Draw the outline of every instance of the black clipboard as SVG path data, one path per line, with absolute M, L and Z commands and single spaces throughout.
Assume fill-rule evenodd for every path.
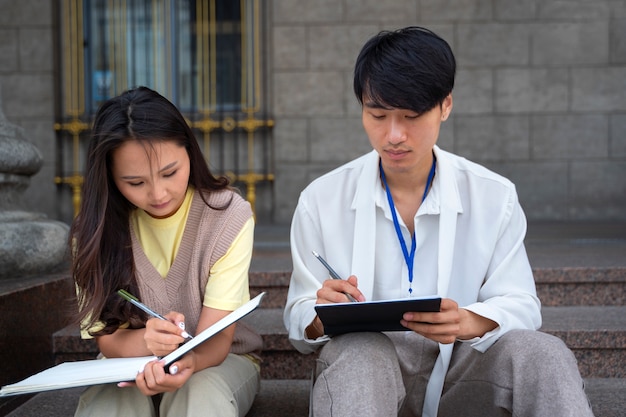
M 334 335 L 352 332 L 404 331 L 409 330 L 400 324 L 404 312 L 440 312 L 441 298 L 436 296 L 412 298 L 379 301 L 344 303 L 328 304 L 315 304 L 315 309 L 324 326 L 324 330 L 327 335 Z

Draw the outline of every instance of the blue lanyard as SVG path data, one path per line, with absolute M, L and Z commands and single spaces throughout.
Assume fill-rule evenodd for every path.
M 412 295 L 413 269 L 414 259 L 416 248 L 416 242 L 415 231 L 413 231 L 411 249 L 410 253 L 408 252 L 406 244 L 401 232 L 401 230 L 392 196 L 387 183 L 381 161 L 378 162 L 382 180 L 384 184 L 387 197 L 390 207 L 397 236 L 402 249 L 405 261 L 408 269 L 409 291 L 409 295 Z M 422 199 L 422 204 L 425 199 L 429 190 L 432 181 L 435 174 L 436 164 L 436 160 L 433 154 L 433 163 L 430 170 Z

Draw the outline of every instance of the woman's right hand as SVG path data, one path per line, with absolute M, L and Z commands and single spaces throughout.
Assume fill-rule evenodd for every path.
M 184 315 L 176 312 L 171 312 L 163 316 L 168 320 L 163 320 L 156 318 L 150 318 L 146 323 L 146 330 L 144 334 L 144 340 L 148 349 L 156 356 L 165 356 L 178 348 L 181 343 L 185 340 L 182 336 L 183 329 L 174 323 L 184 323 Z

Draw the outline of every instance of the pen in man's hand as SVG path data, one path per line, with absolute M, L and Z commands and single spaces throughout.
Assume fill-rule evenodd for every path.
M 145 312 L 152 316 L 162 320 L 168 321 L 166 318 L 152 310 L 148 307 L 139 301 L 137 297 L 134 296 L 128 292 L 122 289 L 117 291 L 118 294 L 131 303 Z M 189 333 L 185 331 L 184 326 L 182 322 L 177 325 L 184 331 L 181 334 L 182 337 L 192 339 L 193 337 Z
M 323 264 L 328 271 L 330 275 L 333 279 L 342 279 L 336 272 L 317 252 L 313 251 L 312 250 L 313 255 Z M 347 293 L 343 293 L 346 295 L 350 302 L 356 302 L 357 300 L 349 294 Z

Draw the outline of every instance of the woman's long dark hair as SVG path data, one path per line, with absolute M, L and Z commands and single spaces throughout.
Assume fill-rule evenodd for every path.
M 204 192 L 200 194 L 204 200 L 204 193 L 230 188 L 228 178 L 212 176 L 195 137 L 182 115 L 174 105 L 158 93 L 146 87 L 139 87 L 125 92 L 105 102 L 97 112 L 88 148 L 80 210 L 72 225 L 70 233 L 70 243 L 73 253 L 72 272 L 77 288 L 79 311 L 76 320 L 89 329 L 99 320 L 105 324 L 104 329 L 93 334 L 98 335 L 113 333 L 121 323 L 129 322 L 132 327 L 141 327 L 144 317 L 115 293 L 119 289 L 125 289 L 134 294 L 138 294 L 130 235 L 129 216 L 134 207 L 117 189 L 111 173 L 112 153 L 128 140 L 135 140 L 150 148 L 157 141 L 174 141 L 186 148 L 190 161 L 190 171 L 189 184 Z

